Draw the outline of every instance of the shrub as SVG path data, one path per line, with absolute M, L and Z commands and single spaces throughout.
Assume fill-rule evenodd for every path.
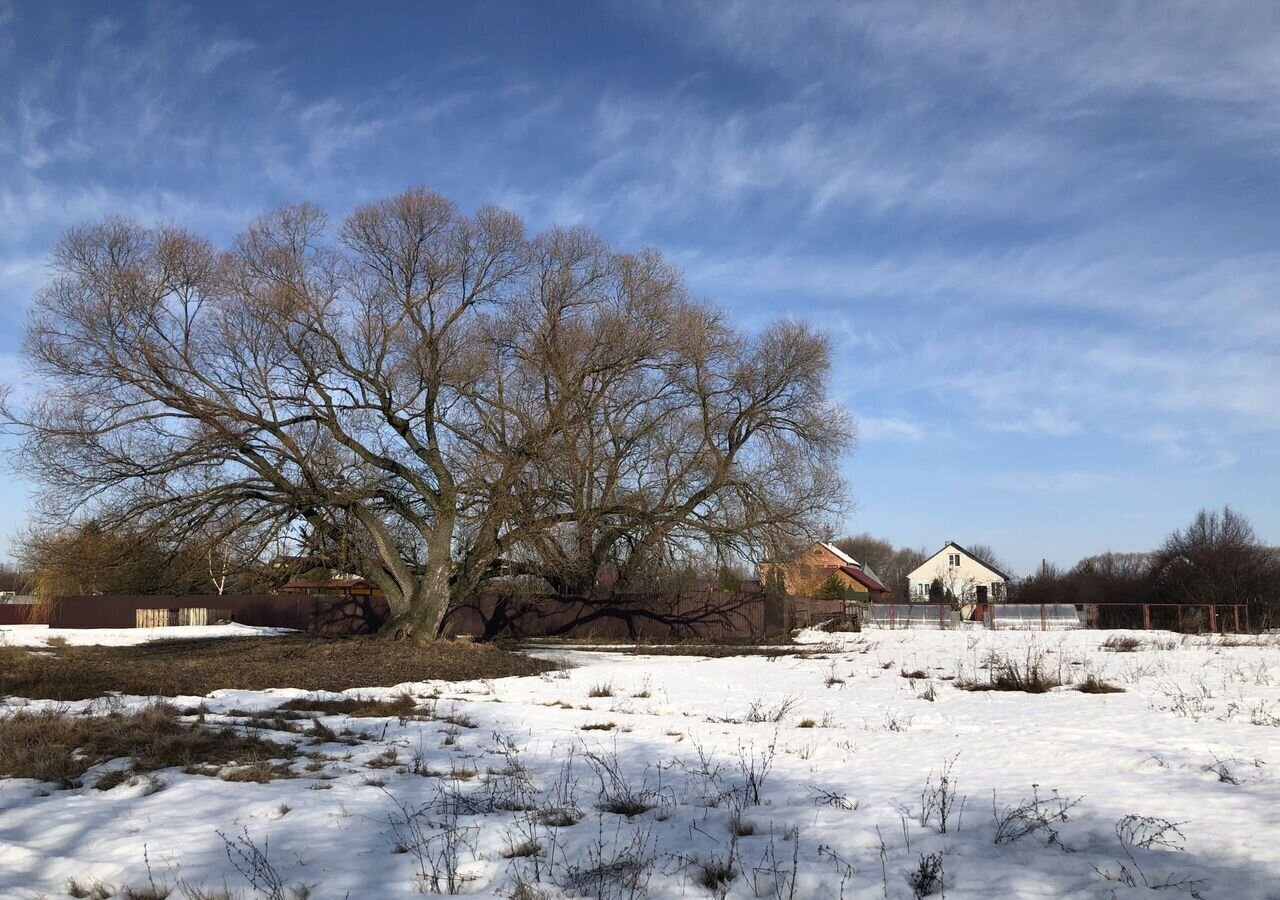
M 1134 637 L 1125 635 L 1113 635 L 1102 644 L 1102 648 L 1114 652 L 1133 652 L 1137 650 L 1141 647 L 1141 641 Z

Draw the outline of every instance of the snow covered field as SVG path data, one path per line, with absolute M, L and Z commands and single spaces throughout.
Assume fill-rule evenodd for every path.
M 311 887 L 311 898 L 378 898 L 448 890 L 485 897 L 636 897 L 909 898 L 930 892 L 951 898 L 1280 897 L 1280 647 L 1273 638 L 1228 639 L 1131 632 L 1143 645 L 1133 653 L 1101 648 L 1116 632 L 1026 633 L 981 631 L 806 634 L 807 656 L 700 658 L 564 651 L 573 668 L 536 677 L 465 683 L 422 683 L 349 693 L 388 698 L 407 690 L 435 712 L 430 719 L 322 719 L 335 732 L 353 728 L 366 738 L 352 745 L 286 733 L 268 735 L 324 758 L 294 760 L 295 777 L 255 785 L 168 770 L 105 790 L 59 790 L 32 781 L 0 780 L 0 898 L 65 897 L 68 878 L 123 888 L 187 884 L 174 898 L 227 887 L 233 896 L 273 896 L 268 880 Z M 961 691 L 956 683 L 986 677 L 992 654 L 1019 662 L 1042 657 L 1044 670 L 1076 684 L 1090 674 L 1125 691 L 1088 695 L 1065 686 L 1042 694 Z M 302 691 L 219 692 L 206 700 L 208 722 L 233 721 L 226 712 L 269 709 Z M 242 874 L 255 849 L 266 853 L 256 892 Z M 919 875 L 921 867 L 941 869 L 942 888 Z M 73 713 L 106 704 L 92 701 L 61 705 Z M 178 706 L 195 708 L 202 698 L 177 698 Z
M 196 639 L 231 637 L 260 637 L 292 633 L 292 629 L 249 626 L 236 623 L 223 625 L 137 628 L 60 629 L 42 625 L 20 625 L 0 626 L 0 645 L 39 647 L 47 646 L 50 641 L 63 641 L 71 645 L 128 646 L 159 640 Z

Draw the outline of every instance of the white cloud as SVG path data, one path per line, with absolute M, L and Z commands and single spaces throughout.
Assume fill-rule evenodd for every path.
M 192 64 L 195 70 L 204 76 L 210 74 L 226 61 L 235 57 L 248 53 L 257 47 L 256 42 L 238 38 L 220 37 L 214 39 L 207 44 L 203 50 L 193 55 Z
M 903 442 L 914 443 L 922 441 L 928 433 L 924 426 L 905 418 L 862 416 L 858 420 L 858 432 L 860 440 L 867 442 Z

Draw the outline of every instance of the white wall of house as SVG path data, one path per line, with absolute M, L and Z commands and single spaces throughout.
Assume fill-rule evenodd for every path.
M 935 579 L 942 583 L 944 596 L 948 591 L 961 601 L 978 601 L 984 592 L 987 600 L 1003 600 L 1005 593 L 1005 578 L 949 541 L 943 549 L 909 574 L 910 600 L 914 602 L 928 602 L 930 587 Z

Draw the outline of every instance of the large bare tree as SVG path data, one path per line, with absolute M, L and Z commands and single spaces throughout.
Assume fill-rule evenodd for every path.
M 427 640 L 436 637 L 447 610 L 500 572 L 528 571 L 565 590 L 584 590 L 606 563 L 617 566 L 626 585 L 660 561 L 710 550 L 726 556 L 817 533 L 842 511 L 846 493 L 837 462 L 852 440 L 851 417 L 827 397 L 831 352 L 824 337 L 807 326 L 786 322 L 746 337 L 719 311 L 688 296 L 679 274 L 655 252 L 620 253 L 586 230 L 554 230 L 531 237 L 514 214 L 488 207 L 468 217 L 439 194 L 419 189 L 358 209 L 334 233 L 322 211 L 308 205 L 289 207 L 256 222 L 225 252 L 189 232 L 113 220 L 68 232 L 53 253 L 54 276 L 35 299 L 25 347 L 42 389 L 26 408 L 4 407 L 5 421 L 25 434 L 22 464 L 39 479 L 46 513 L 65 522 L 84 516 L 223 540 L 240 531 L 287 533 L 302 526 L 314 546 L 331 550 L 383 587 L 393 612 L 388 632 Z

